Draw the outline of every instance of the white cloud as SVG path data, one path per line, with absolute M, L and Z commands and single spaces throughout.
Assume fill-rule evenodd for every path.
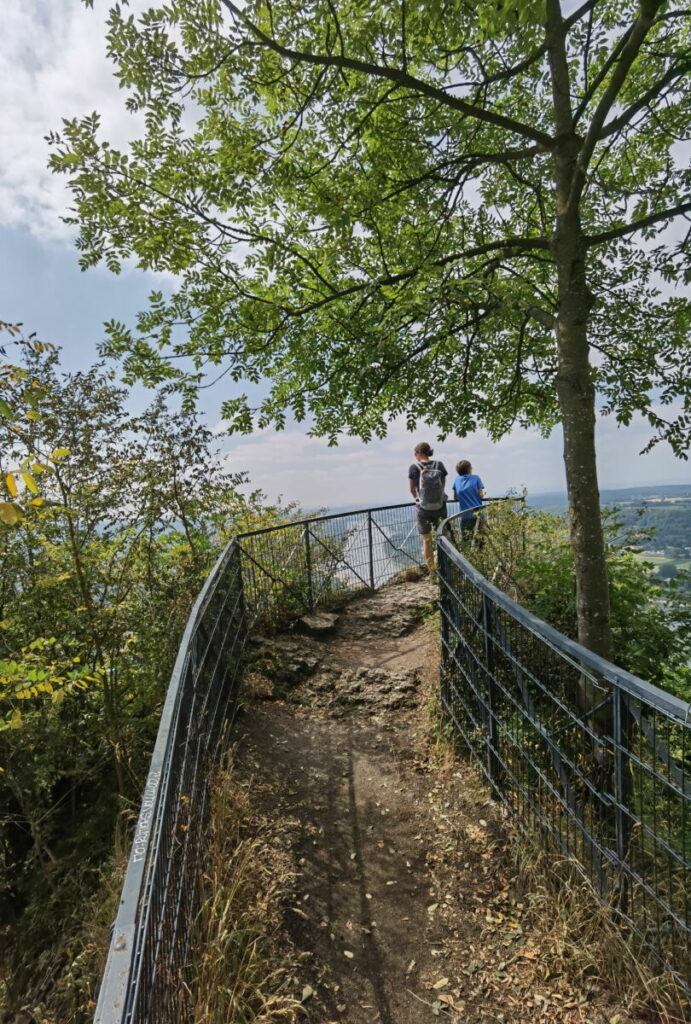
M 137 121 L 124 109 L 124 96 L 112 74 L 113 67 L 106 55 L 105 24 L 110 4 L 96 2 L 94 10 L 88 10 L 77 0 L 6 0 L 3 4 L 3 45 L 0 51 L 0 79 L 4 101 L 0 130 L 0 141 L 3 157 L 0 167 L 0 224 L 15 227 L 27 227 L 41 240 L 58 241 L 70 239 L 73 231 L 58 219 L 66 212 L 70 199 L 63 176 L 52 175 L 46 166 L 49 153 L 44 137 L 50 130 L 60 130 L 62 118 L 79 117 L 96 110 L 103 116 L 104 135 L 115 145 L 121 145 L 135 133 Z M 134 12 L 145 5 L 143 0 L 132 5 Z
M 403 421 L 395 421 L 387 438 L 367 445 L 347 437 L 335 448 L 329 448 L 325 440 L 308 437 L 297 428 L 278 433 L 267 430 L 245 438 L 231 438 L 226 444 L 228 466 L 234 470 L 247 469 L 252 488 L 261 488 L 272 502 L 280 495 L 307 508 L 404 502 L 408 498 L 407 475 L 415 442 L 426 439 L 433 445 L 435 456 L 442 460 L 451 475 L 459 459 L 467 458 L 482 478 L 490 495 L 500 495 L 511 489 L 519 490 L 524 486 L 531 492 L 565 491 L 561 430 L 557 430 L 547 440 L 534 431 L 517 430 L 499 443 L 493 443 L 484 432 L 477 432 L 464 439 L 452 438 L 435 445 L 433 431 L 418 430 L 414 435 L 407 432 Z M 649 437 L 649 428 L 641 421 L 626 429 L 619 429 L 610 417 L 598 422 L 600 489 L 661 483 L 689 483 L 691 478 L 688 464 L 676 460 L 666 446 L 661 446 L 648 456 L 637 455 Z

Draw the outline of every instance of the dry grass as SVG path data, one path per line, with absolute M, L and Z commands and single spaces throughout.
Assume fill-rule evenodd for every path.
M 667 1024 L 689 1021 L 688 998 L 670 973 L 656 973 L 636 937 L 626 935 L 616 922 L 610 910 L 598 900 L 593 890 L 569 861 L 557 860 L 525 836 L 509 829 L 509 849 L 516 857 L 518 870 L 514 884 L 526 908 L 527 918 L 540 945 L 542 965 L 555 974 L 568 975 L 575 986 L 590 995 L 610 993 L 622 1007 L 639 1019 L 648 1019 Z
M 297 1021 L 301 1013 L 301 1002 L 291 992 L 296 958 L 278 939 L 286 895 L 296 880 L 291 856 L 272 833 L 269 823 L 260 819 L 252 808 L 250 783 L 233 774 L 232 752 L 220 771 L 214 788 L 211 826 L 209 832 L 209 866 L 203 882 L 207 896 L 197 922 L 194 1023 L 199 1024 L 266 1024 Z

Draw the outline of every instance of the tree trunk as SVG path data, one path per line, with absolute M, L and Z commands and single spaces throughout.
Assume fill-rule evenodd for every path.
M 575 568 L 579 641 L 590 650 L 608 659 L 612 657 L 609 593 L 597 475 L 595 441 L 595 391 L 588 356 L 587 322 L 592 300 L 586 283 L 584 246 L 578 217 L 568 217 L 558 224 L 553 243 L 559 283 L 559 310 L 556 327 L 558 356 L 557 393 L 562 416 L 565 470 L 569 503 L 571 538 Z
M 587 284 L 586 267 L 586 248 L 579 210 L 580 193 L 574 186 L 580 173 L 579 162 L 584 141 L 575 132 L 571 96 L 570 70 L 565 47 L 565 29 L 560 0 L 546 0 L 546 39 L 551 75 L 554 119 L 557 131 L 553 159 L 556 211 L 552 248 L 558 278 L 558 311 L 556 326 L 558 361 L 556 386 L 563 428 L 565 470 L 569 503 L 571 540 L 576 578 L 578 639 L 586 648 L 608 659 L 612 657 L 609 593 L 597 477 L 595 443 L 595 392 L 589 360 L 587 329 L 593 299 Z

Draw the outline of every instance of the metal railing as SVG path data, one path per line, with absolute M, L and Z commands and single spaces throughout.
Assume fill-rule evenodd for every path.
M 689 935 L 688 864 L 690 729 L 689 706 L 600 660 L 548 627 L 492 587 L 456 550 L 448 523 L 438 541 L 442 618 L 442 703 L 504 804 L 524 822 L 536 824 L 563 853 L 576 858 L 602 897 L 614 903 L 618 915 L 655 947 L 661 960 L 681 971 L 681 954 Z M 193 607 L 180 646 L 159 727 L 95 1015 L 95 1024 L 183 1024 L 192 1017 L 192 942 L 205 860 L 203 837 L 209 811 L 209 777 L 236 713 L 246 645 L 252 629 L 264 629 L 341 600 L 354 590 L 373 590 L 407 567 L 423 565 L 413 502 L 293 522 L 236 536 L 223 551 Z
M 234 717 L 242 667 L 241 651 L 247 631 L 248 613 L 243 597 L 240 547 L 236 538 L 224 550 L 196 600 L 183 635 L 166 698 L 148 774 L 95 1015 L 98 1023 L 188 1021 L 190 992 L 186 983 L 189 941 L 199 897 L 199 865 L 202 861 L 204 828 L 208 814 L 207 766 L 215 761 L 224 724 Z
M 160 722 L 95 1014 L 96 1024 L 186 1024 L 192 1012 L 190 943 L 200 900 L 199 883 L 204 864 L 203 836 L 209 808 L 209 770 L 218 760 L 219 742 L 228 735 L 236 712 L 246 644 L 253 626 L 265 628 L 310 611 L 359 588 L 374 589 L 404 568 L 422 564 L 412 502 L 332 516 L 323 516 L 244 534 L 233 539 L 220 556 L 193 607 L 179 649 Z
M 691 983 L 691 705 L 598 657 L 532 615 L 487 581 L 458 550 L 462 543 L 455 516 L 446 521 L 438 541 L 441 621 L 441 702 L 455 730 L 512 816 L 578 868 L 624 926 L 645 944 L 661 967 L 672 970 L 688 989 Z

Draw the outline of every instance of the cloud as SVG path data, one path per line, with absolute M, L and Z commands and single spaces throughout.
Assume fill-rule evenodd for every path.
M 69 206 L 70 198 L 63 176 L 51 174 L 46 166 L 49 153 L 44 137 L 50 130 L 60 130 L 62 118 L 80 117 L 95 110 L 102 114 L 105 134 L 114 145 L 123 145 L 137 130 L 137 119 L 124 109 L 124 96 L 112 74 L 113 67 L 106 55 L 105 29 L 109 4 L 97 3 L 94 10 L 88 10 L 76 0 L 24 0 L 3 5 L 3 46 L 0 50 L 0 75 L 4 100 L 0 136 L 3 158 L 0 168 L 0 224 L 15 227 L 28 227 L 35 236 L 45 241 L 68 241 L 74 231 L 59 220 Z M 148 5 L 142 0 L 131 5 L 135 12 Z
M 452 438 L 435 445 L 433 431 L 408 433 L 402 420 L 393 422 L 388 438 L 365 445 L 354 438 L 346 438 L 335 448 L 329 448 L 324 439 L 312 438 L 295 428 L 280 432 L 265 430 L 245 438 L 230 437 L 224 444 L 227 468 L 248 471 L 252 488 L 261 488 L 272 502 L 281 496 L 287 501 L 295 501 L 307 508 L 396 503 L 408 500 L 407 472 L 417 440 L 427 440 L 433 445 L 435 456 L 442 460 L 451 475 L 460 458 L 469 458 L 491 496 L 526 487 L 530 493 L 565 491 L 561 430 L 557 430 L 547 439 L 533 431 L 517 430 L 500 442 L 494 444 L 484 432 L 477 432 L 464 439 Z M 626 429 L 618 428 L 612 418 L 598 421 L 599 455 L 599 479 L 601 489 L 664 483 L 688 483 L 691 476 L 688 465 L 676 459 L 665 445 L 645 457 L 638 454 L 649 436 L 649 428 L 641 419 Z

